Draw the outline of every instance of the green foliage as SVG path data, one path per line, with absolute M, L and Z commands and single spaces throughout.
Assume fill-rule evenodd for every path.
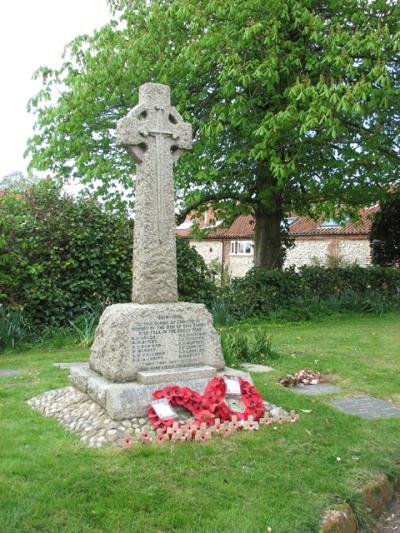
M 92 198 L 74 199 L 61 194 L 58 188 L 49 182 L 44 182 L 23 195 L 8 194 L 0 198 L 0 298 L 7 309 L 19 305 L 26 320 L 30 322 L 41 335 L 43 326 L 71 326 L 85 345 L 90 342 L 100 309 L 110 303 L 130 301 L 132 257 L 133 227 L 126 214 L 121 212 L 108 212 Z M 213 296 L 214 285 L 210 274 L 201 256 L 181 239 L 177 240 L 178 286 L 181 300 L 210 303 Z
M 201 302 L 210 306 L 213 299 L 216 287 L 214 283 L 212 274 L 207 267 L 201 255 L 193 248 L 189 244 L 185 239 L 177 237 L 177 242 L 178 285 L 178 291 L 180 299 L 184 301 L 195 302 Z
M 339 295 L 322 298 L 317 296 L 311 297 L 300 297 L 295 299 L 285 306 L 281 307 L 269 312 L 268 317 L 274 321 L 307 321 L 326 316 L 349 312 L 360 313 L 369 313 L 381 316 L 383 313 L 391 311 L 400 311 L 400 297 L 397 295 L 387 295 L 379 291 L 374 291 L 363 293 L 358 293 L 350 290 Z
M 358 266 L 329 268 L 313 266 L 301 268 L 297 271 L 291 269 L 284 271 L 268 271 L 253 269 L 244 277 L 233 280 L 231 287 L 225 290 L 223 295 L 226 316 L 240 319 L 251 317 L 269 317 L 279 319 L 285 318 L 291 320 L 308 320 L 320 315 L 345 311 L 374 312 L 378 314 L 393 309 L 400 309 L 400 270 L 391 268 L 377 267 L 362 268 Z
M 381 205 L 380 209 L 375 215 L 370 234 L 371 250 L 372 260 L 374 264 L 386 266 L 395 266 L 400 267 L 400 193 L 398 192 L 395 194 L 391 194 Z
M 6 308 L 0 304 L 0 350 L 7 348 L 13 348 L 20 341 L 27 337 L 29 333 L 29 326 L 26 322 L 20 309 L 16 308 Z
M 224 297 L 218 296 L 213 300 L 211 307 L 211 313 L 213 317 L 213 322 L 216 327 L 227 326 L 232 322 L 232 318 L 228 311 L 228 310 Z
M 221 336 L 221 342 L 225 360 L 227 366 L 235 368 L 239 367 L 242 363 L 246 363 L 264 364 L 275 360 L 280 357 L 279 353 L 273 348 L 271 340 L 262 329 L 258 329 L 250 331 L 250 335 L 244 335 L 237 329 L 228 329 L 223 332 Z
M 101 178 L 99 193 L 109 201 L 120 196 L 115 184 L 117 180 L 124 188 L 131 187 L 134 164 L 123 148 L 117 145 L 114 133 L 117 120 L 137 103 L 139 85 L 148 81 L 170 83 L 173 98 L 186 120 L 194 124 L 195 141 L 192 151 L 181 159 L 176 170 L 177 193 L 187 209 L 201 207 L 211 202 L 226 212 L 226 217 L 253 211 L 257 220 L 274 219 L 274 240 L 269 232 L 255 241 L 263 262 L 272 254 L 281 244 L 279 223 L 290 212 L 322 214 L 329 216 L 355 213 L 358 206 L 368 205 L 381 197 L 390 184 L 398 181 L 398 154 L 396 139 L 399 123 L 398 105 L 399 41 L 400 3 L 387 0 L 309 1 L 289 0 L 229 0 L 185 0 L 141 2 L 133 0 L 112 0 L 112 5 L 120 14 L 123 23 L 114 20 L 91 36 L 78 37 L 67 47 L 63 66 L 58 71 L 43 67 L 36 73 L 43 81 L 43 88 L 29 104 L 36 117 L 37 130 L 28 147 L 32 168 L 52 171 L 63 180 L 75 175 L 88 185 Z
M 237 278 L 232 280 L 231 289 L 227 292 L 226 302 L 230 313 L 239 318 L 268 315 L 272 311 L 283 306 L 288 302 L 301 295 L 301 290 L 302 278 L 295 270 L 277 271 L 279 270 L 268 271 L 256 269 L 252 269 L 242 278 Z
M 129 298 L 131 253 L 132 246 L 131 229 L 126 215 L 107 212 L 91 198 L 83 198 L 75 200 L 64 195 L 49 181 L 33 188 L 22 197 L 6 195 L 0 199 L 0 225 L 2 237 L 0 243 L 0 292 L 6 305 L 21 305 L 28 320 L 37 326 L 67 324 L 94 304 L 125 301 Z
M 72 321 L 70 321 L 71 331 L 72 335 L 76 337 L 80 346 L 86 347 L 90 347 L 94 339 L 95 331 L 103 309 L 103 305 L 99 305 L 95 306 L 91 306 L 84 314 L 78 316 Z

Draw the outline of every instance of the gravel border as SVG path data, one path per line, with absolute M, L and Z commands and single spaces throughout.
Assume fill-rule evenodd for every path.
M 53 417 L 58 420 L 65 429 L 78 434 L 82 443 L 90 447 L 97 448 L 104 446 L 124 446 L 144 442 L 157 442 L 157 436 L 147 417 L 121 420 L 116 421 L 111 419 L 105 410 L 92 400 L 85 394 L 70 386 L 46 392 L 29 400 L 27 404 L 47 417 Z M 266 409 L 264 424 L 288 422 L 294 422 L 297 418 L 294 412 L 289 413 L 276 405 L 264 401 Z M 180 421 L 190 423 L 186 412 L 181 412 L 179 417 Z M 250 427 L 245 427 L 242 429 L 258 429 L 260 424 L 256 423 Z M 229 433 L 226 426 L 221 425 L 221 432 L 225 427 L 225 434 Z M 145 440 L 142 435 L 146 435 Z

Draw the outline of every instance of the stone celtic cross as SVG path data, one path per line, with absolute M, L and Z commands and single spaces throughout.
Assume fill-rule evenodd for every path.
M 192 126 L 184 121 L 175 108 L 171 107 L 169 86 L 153 83 L 146 83 L 139 88 L 139 104 L 130 111 L 127 116 L 117 122 L 117 139 L 137 162 L 135 205 L 134 248 L 132 301 L 140 304 L 163 303 L 177 302 L 176 240 L 175 210 L 173 176 L 173 165 L 184 150 L 189 150 L 192 146 Z

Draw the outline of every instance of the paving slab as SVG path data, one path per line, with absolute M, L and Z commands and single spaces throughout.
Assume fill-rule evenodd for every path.
M 319 383 L 321 384 L 309 385 L 296 385 L 290 389 L 297 394 L 311 395 L 332 394 L 341 392 L 341 389 L 337 386 L 333 384 L 325 383 Z
M 57 362 L 53 363 L 53 366 L 62 369 L 69 369 L 74 366 L 86 363 L 86 361 L 75 361 L 73 362 Z
M 35 385 L 36 385 L 40 382 L 38 381 L 15 381 L 10 383 L 6 383 L 1 387 L 7 388 L 5 389 L 20 387 Z
M 260 373 L 270 372 L 274 370 L 272 367 L 264 365 L 258 364 L 246 363 L 241 365 L 245 370 L 249 372 Z
M 394 417 L 400 417 L 400 408 L 387 401 L 368 396 L 361 396 L 347 399 L 333 400 L 331 402 L 332 404 L 348 414 L 360 417 L 366 419 L 374 419 Z
M 12 377 L 21 375 L 22 373 L 20 370 L 16 369 L 0 369 L 0 378 L 3 377 Z

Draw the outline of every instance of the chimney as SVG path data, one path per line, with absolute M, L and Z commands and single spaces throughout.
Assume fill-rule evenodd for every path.
M 207 209 L 204 213 L 204 227 L 208 227 L 209 225 L 209 212 L 208 207 Z

